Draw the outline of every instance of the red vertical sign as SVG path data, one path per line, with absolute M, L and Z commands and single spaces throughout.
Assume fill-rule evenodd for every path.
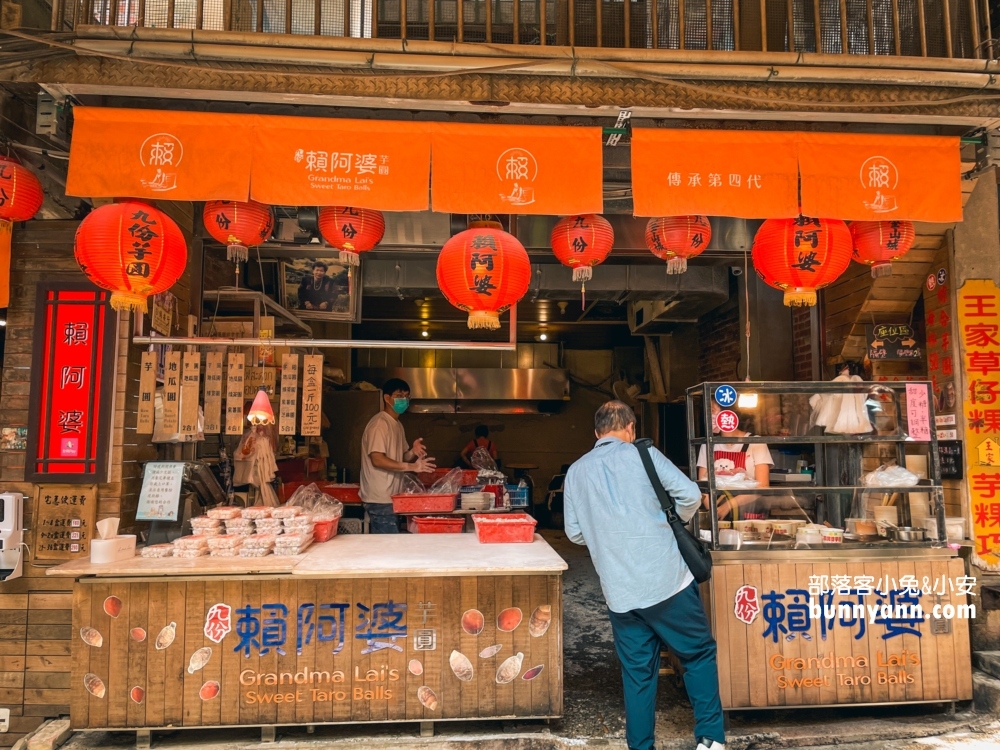
M 28 454 L 25 468 L 28 481 L 57 481 L 73 483 L 105 482 L 107 470 L 108 417 L 113 383 L 114 314 L 107 302 L 110 294 L 106 291 L 65 284 L 58 286 L 40 286 L 38 290 L 33 365 L 34 378 L 30 404 Z

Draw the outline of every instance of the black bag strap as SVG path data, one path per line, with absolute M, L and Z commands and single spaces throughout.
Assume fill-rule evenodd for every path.
M 634 441 L 646 472 L 668 521 L 672 525 L 681 521 L 676 512 L 675 504 L 664 488 L 653 463 L 649 450 L 652 444 L 652 439 L 645 438 Z

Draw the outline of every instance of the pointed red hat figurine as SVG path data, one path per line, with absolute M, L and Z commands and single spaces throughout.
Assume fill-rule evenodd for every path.
M 247 415 L 247 419 L 255 426 L 265 424 L 274 424 L 275 420 L 273 409 L 266 391 L 266 387 L 262 385 L 258 391 Z

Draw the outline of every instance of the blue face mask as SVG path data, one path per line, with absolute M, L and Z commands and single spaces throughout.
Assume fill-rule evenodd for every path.
M 401 415 L 407 411 L 409 403 L 409 398 L 393 398 L 393 409 L 396 413 Z

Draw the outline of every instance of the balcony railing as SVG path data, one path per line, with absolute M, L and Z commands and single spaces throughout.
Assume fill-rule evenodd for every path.
M 67 30 L 87 25 L 165 28 L 450 42 L 680 50 L 788 52 L 993 59 L 994 52 L 988 0 L 63 0 L 57 7 L 54 28 Z

